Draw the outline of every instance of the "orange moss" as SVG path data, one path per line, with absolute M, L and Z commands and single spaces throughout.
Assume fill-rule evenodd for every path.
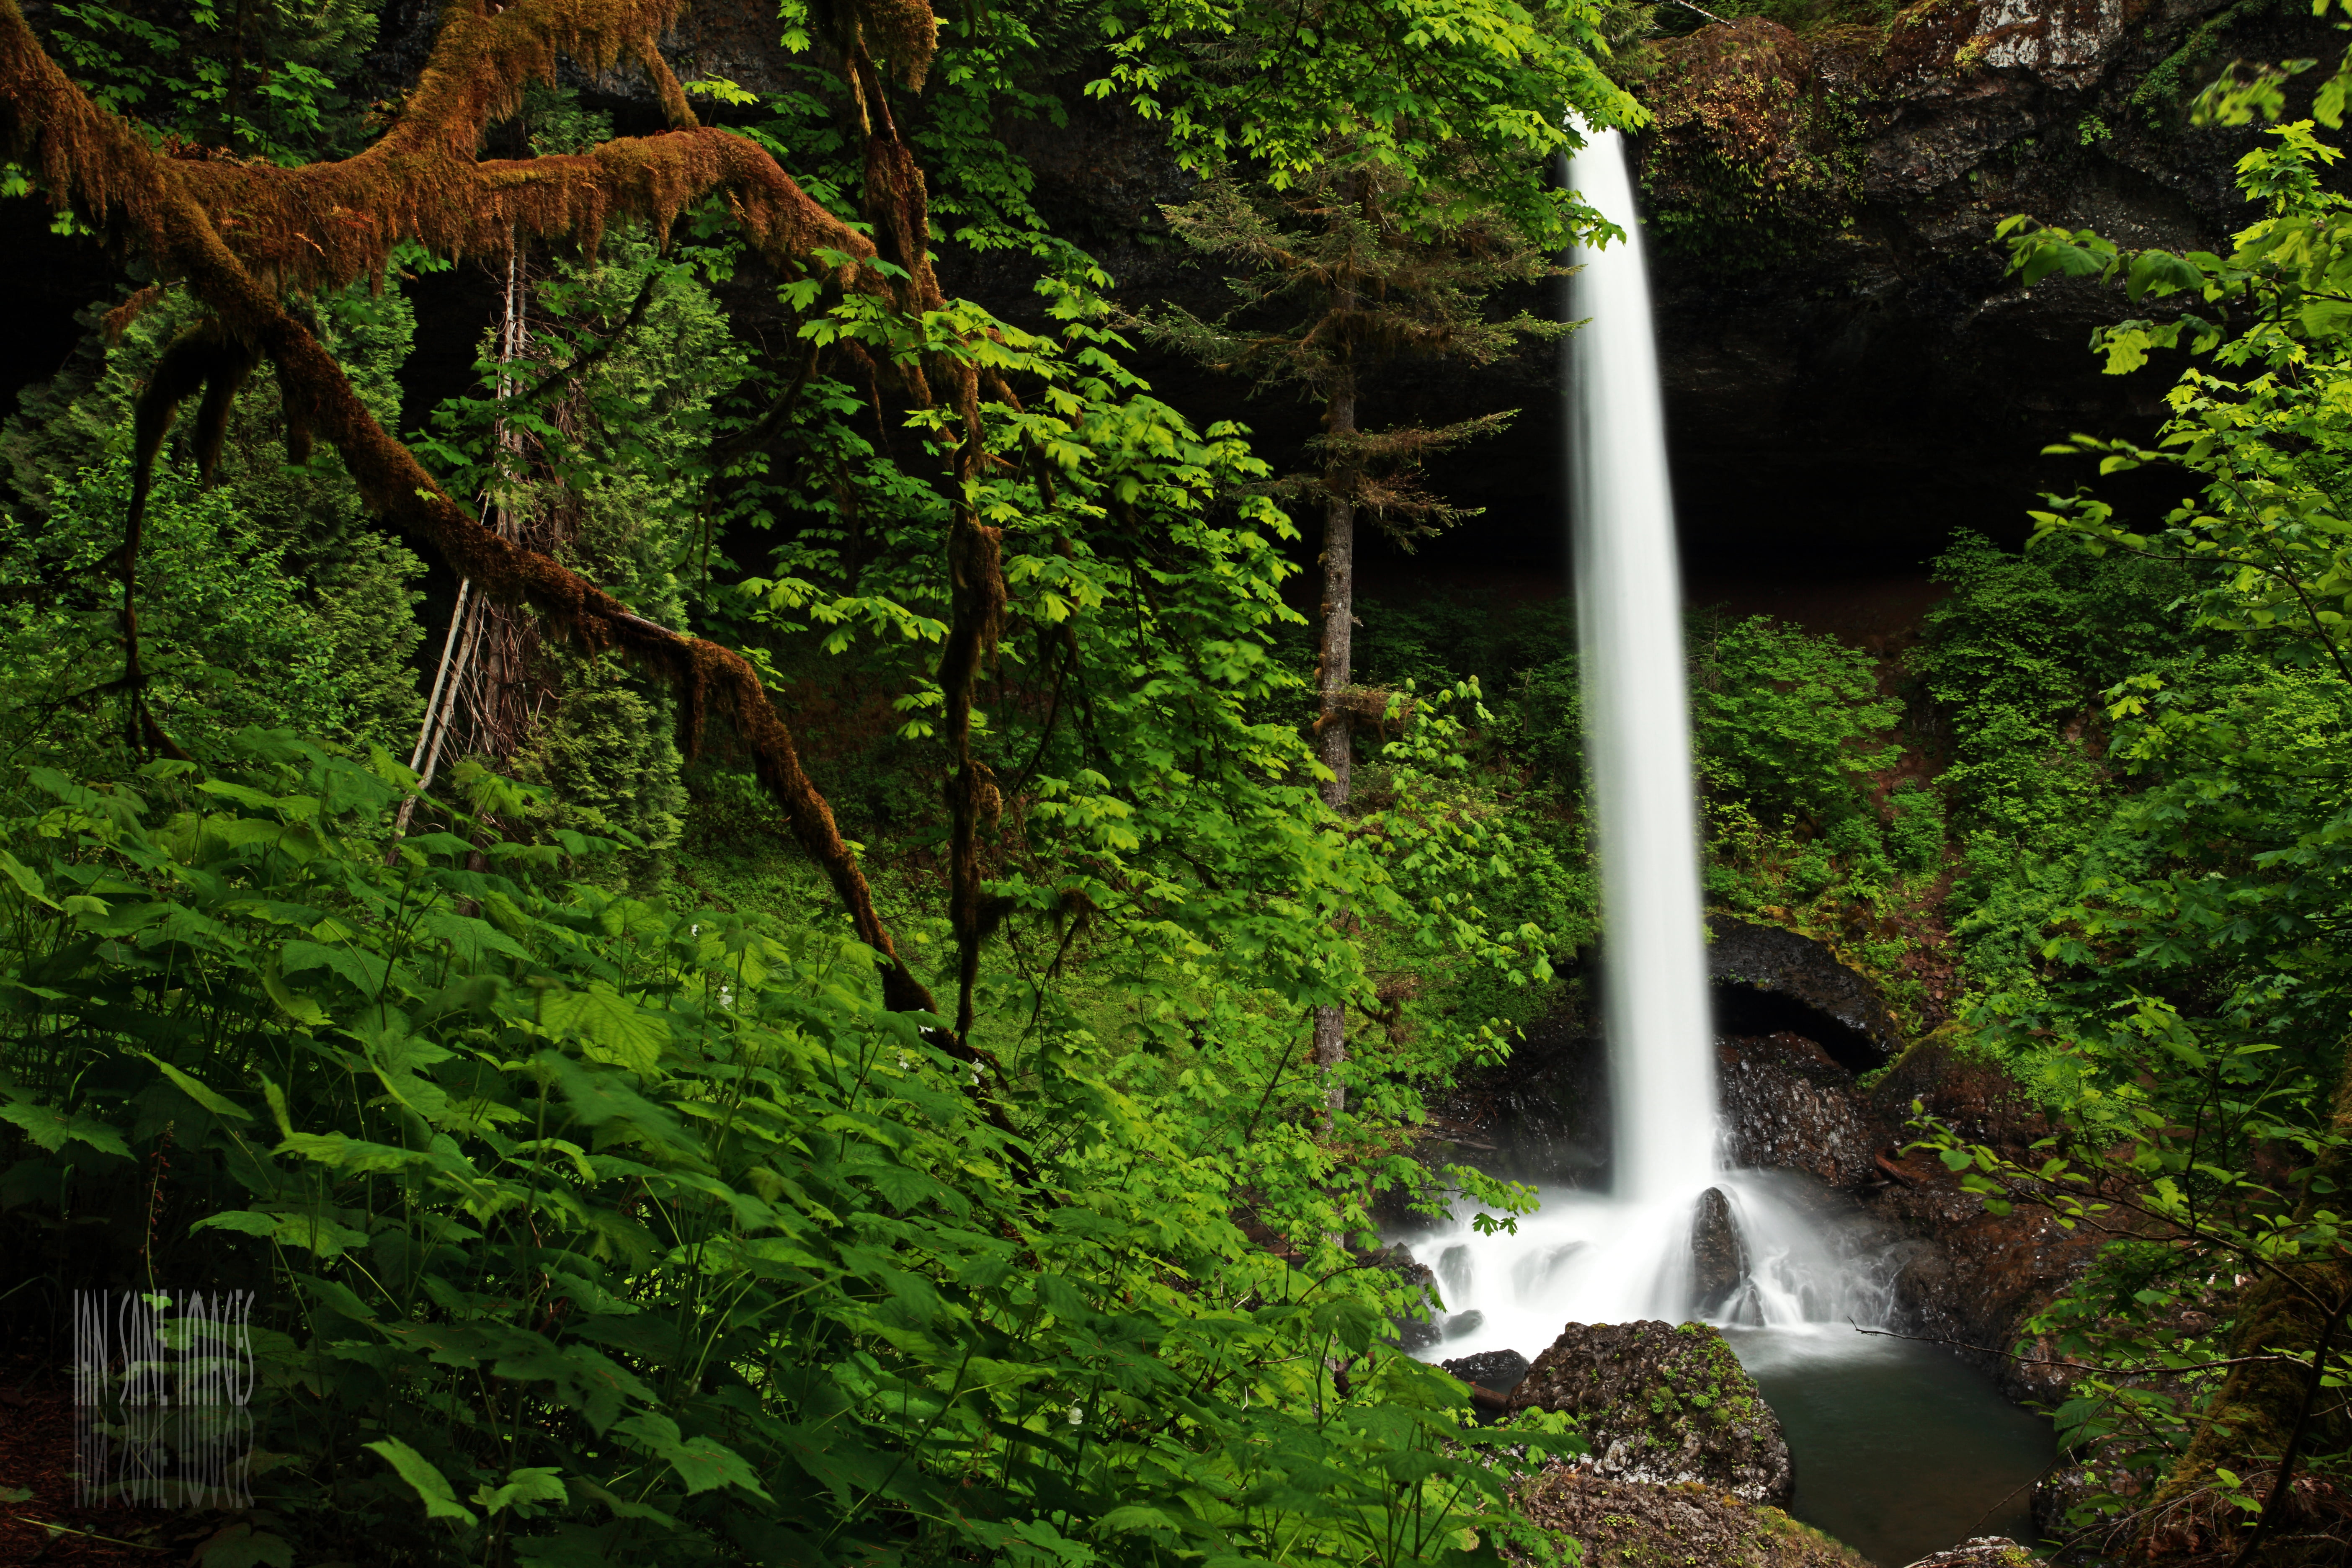
M 388 133 L 352 159 L 292 168 L 226 160 L 166 159 L 121 120 L 94 107 L 49 60 L 12 0 L 0 13 L 0 152 L 37 173 L 54 201 L 71 201 L 98 226 L 128 226 L 162 264 L 172 255 L 160 232 L 166 190 L 194 203 L 240 264 L 274 288 L 305 293 L 381 274 L 397 243 L 413 239 L 445 256 L 502 255 L 516 237 L 571 240 L 592 251 L 614 220 L 638 218 L 665 232 L 685 208 L 712 193 L 724 194 L 756 249 L 788 276 L 813 266 L 818 250 L 870 258 L 874 247 L 809 197 L 756 142 L 698 125 L 656 46 L 683 0 L 527 0 L 493 14 L 478 0 L 452 4 L 427 65 Z M 530 80 L 552 80 L 560 55 L 593 72 L 632 58 L 646 66 L 677 130 L 652 137 L 618 139 L 577 155 L 476 162 L 483 130 L 515 112 Z

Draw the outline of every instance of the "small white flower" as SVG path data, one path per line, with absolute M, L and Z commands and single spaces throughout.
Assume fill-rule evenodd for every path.
M 1067 1418 L 1070 1425 L 1076 1426 L 1082 1425 L 1084 1417 L 1083 1408 L 1080 1405 L 1075 1404 L 1068 1408 Z
M 898 1059 L 899 1070 L 906 1072 L 911 1071 L 914 1065 L 910 1057 L 903 1051 L 898 1054 Z

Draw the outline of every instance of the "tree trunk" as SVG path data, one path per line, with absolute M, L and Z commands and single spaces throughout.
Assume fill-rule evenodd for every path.
M 2352 1257 L 2341 1246 L 2290 1267 L 2303 1291 L 2275 1275 L 2264 1275 L 2247 1289 L 2231 1353 L 2247 1357 L 2268 1352 L 2315 1358 L 2317 1366 L 2274 1361 L 2232 1367 L 2208 1412 L 2209 1420 L 2152 1498 L 2127 1560 L 2136 1564 L 2159 1563 L 2185 1554 L 2202 1555 L 2220 1544 L 2238 1544 L 2242 1563 L 2280 1518 L 2295 1460 L 2308 1447 L 2313 1408 L 2323 1394 L 2318 1376 L 2332 1346 L 2341 1346 L 2342 1321 L 2352 1305 Z M 2212 1484 L 2217 1467 L 2246 1471 L 2275 1463 L 2276 1470 L 2263 1494 L 2268 1500 L 2260 1521 L 2240 1543 L 2227 1541 L 2240 1517 L 2197 1506 L 2196 1495 Z M 2342 1207 L 2341 1191 L 2352 1175 L 2352 1145 L 2338 1143 L 2318 1158 L 2295 1218 L 2306 1224 L 2320 1209 Z M 2348 1045 L 2329 1124 L 2338 1138 L 2352 1139 L 2352 1045 Z M 2314 1304 L 2311 1294 L 2333 1305 L 2331 1310 Z
M 1334 776 L 1322 784 L 1323 800 L 1336 811 L 1344 810 L 1349 793 L 1352 761 L 1352 724 L 1344 696 L 1351 682 L 1352 588 L 1355 511 L 1350 472 L 1337 461 L 1326 468 L 1330 489 L 1325 519 L 1321 641 L 1317 681 L 1318 707 L 1317 730 L 1318 756 Z M 1333 1005 L 1316 1009 L 1313 1058 L 1324 1071 L 1328 1120 L 1335 1121 L 1345 1109 L 1345 1090 L 1338 1071 L 1347 1059 L 1343 1007 Z M 1325 425 L 1333 437 L 1352 434 L 1356 428 L 1356 392 L 1352 372 L 1346 372 L 1328 402 Z M 1338 309 L 1350 312 L 1355 305 L 1353 287 L 1342 287 Z

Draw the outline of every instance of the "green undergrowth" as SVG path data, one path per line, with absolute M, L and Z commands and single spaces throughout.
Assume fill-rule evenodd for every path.
M 467 770 L 474 816 L 384 851 L 387 816 L 408 783 L 396 763 L 362 766 L 284 735 L 243 731 L 206 767 L 164 762 L 101 785 L 38 768 L 8 794 L 0 869 L 0 1111 L 21 1141 L 0 1214 L 11 1257 L 54 1283 L 139 1289 L 207 1282 L 256 1289 L 255 1487 L 267 1510 L 255 1561 L 633 1563 L 740 1552 L 769 1562 L 864 1561 L 919 1535 L 946 1552 L 1039 1560 L 1083 1542 L 1096 1562 L 1160 1561 L 1169 1551 L 1433 1560 L 1467 1551 L 1522 1460 L 1573 1443 L 1561 1427 L 1476 1429 L 1454 1383 L 1379 1343 L 1403 1289 L 1387 1271 L 1285 1258 L 1236 1226 L 1236 1183 L 1275 1184 L 1283 1167 L 1240 1163 L 1209 1111 L 1159 1080 L 1139 1099 L 1068 1025 L 1040 1036 L 1017 1084 L 984 1087 L 923 1020 L 876 1005 L 869 955 L 835 921 L 614 895 L 579 877 L 609 847 L 559 828 L 540 843 L 500 839 L 488 823 L 524 819 L 509 784 Z M 1336 1173 L 1302 1144 L 1289 1157 L 1310 1185 Z

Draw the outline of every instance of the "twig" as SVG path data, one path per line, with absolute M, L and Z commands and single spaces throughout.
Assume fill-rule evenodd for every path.
M 2077 1369 L 2113 1375 L 2135 1376 L 2179 1373 L 2248 1364 L 2286 1363 L 2299 1366 L 2308 1364 L 2298 1356 L 2261 1355 L 2201 1362 L 2178 1367 L 2117 1367 L 2021 1355 L 1937 1336 L 1916 1336 L 1887 1331 L 1864 1329 L 1849 1318 L 1849 1321 L 1857 1332 L 1876 1337 L 1886 1337 L 1957 1348 L 1997 1356 L 2023 1363 Z
M 69 1534 L 140 1550 L 164 1552 L 171 1552 L 172 1548 L 121 1539 L 43 1520 L 24 1519 L 23 1522 L 34 1524 L 54 1534 Z

